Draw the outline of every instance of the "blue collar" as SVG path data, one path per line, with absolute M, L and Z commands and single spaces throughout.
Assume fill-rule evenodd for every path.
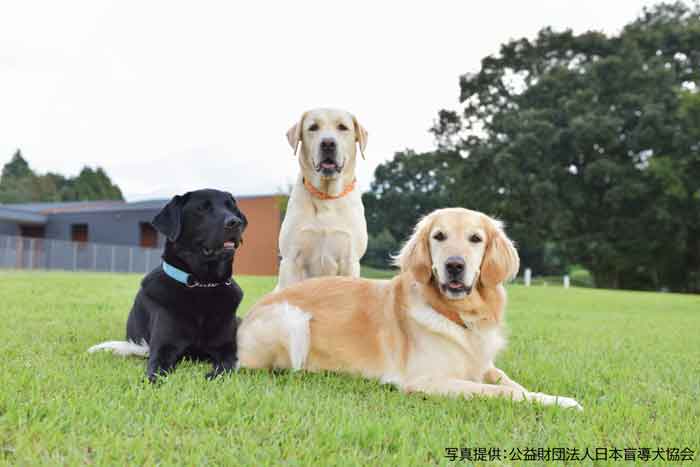
M 228 286 L 232 283 L 230 279 L 221 283 L 200 283 L 190 274 L 175 267 L 164 261 L 162 263 L 162 268 L 166 275 L 189 288 L 202 287 L 211 288 L 209 287 Z

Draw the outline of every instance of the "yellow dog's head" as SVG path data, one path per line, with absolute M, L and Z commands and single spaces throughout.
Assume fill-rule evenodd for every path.
M 304 113 L 298 122 L 287 131 L 287 138 L 296 155 L 300 150 L 300 163 L 304 177 L 316 186 L 320 185 L 321 180 L 333 180 L 348 174 L 353 176 L 355 168 L 357 146 L 364 157 L 364 151 L 367 144 L 368 134 L 355 117 L 346 111 L 325 108 L 311 110 Z

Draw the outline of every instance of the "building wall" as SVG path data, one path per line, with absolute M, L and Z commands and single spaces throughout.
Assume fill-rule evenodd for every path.
M 264 196 L 266 197 L 242 198 L 238 200 L 239 207 L 247 217 L 249 223 L 243 236 L 243 243 L 237 252 L 234 262 L 234 274 L 262 275 L 277 275 L 279 262 L 278 257 L 278 239 L 281 226 L 281 216 L 277 196 Z
M 140 242 L 140 222 L 150 223 L 158 210 L 148 209 L 150 210 L 137 210 L 57 213 L 49 216 L 45 232 L 46 238 L 65 240 L 71 241 L 71 225 L 76 224 L 88 224 L 88 242 L 102 243 L 120 245 L 129 245 L 138 246 Z M 159 235 L 159 246 L 164 245 L 164 238 Z
M 278 238 L 281 225 L 281 217 L 277 197 L 273 196 L 238 198 L 238 205 L 250 222 L 243 236 L 244 242 L 237 252 L 234 264 L 234 274 L 265 275 L 276 275 L 278 271 Z M 88 242 L 109 244 L 138 246 L 140 242 L 140 222 L 150 222 L 157 213 L 158 209 L 137 210 L 59 213 L 49 215 L 45 233 L 46 238 L 65 240 L 71 241 L 71 224 L 88 224 Z M 158 243 L 159 247 L 164 246 L 165 238 L 159 234 Z
M 0 220 L 0 235 L 10 235 L 12 236 L 19 235 L 19 229 L 17 224 L 13 222 L 5 221 Z

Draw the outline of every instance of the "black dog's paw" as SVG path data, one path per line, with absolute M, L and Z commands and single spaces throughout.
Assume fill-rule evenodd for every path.
M 218 378 L 230 375 L 233 371 L 233 369 L 229 368 L 228 369 L 220 368 L 216 368 L 210 372 L 205 375 L 206 379 L 210 381 Z
M 147 381 L 151 384 L 160 384 L 163 382 L 167 379 L 168 373 L 166 372 L 162 371 L 160 372 L 148 373 L 146 376 Z

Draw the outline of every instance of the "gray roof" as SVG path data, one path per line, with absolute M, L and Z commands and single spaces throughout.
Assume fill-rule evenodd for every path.
M 47 216 L 39 213 L 18 209 L 11 208 L 6 205 L 0 205 L 0 220 L 8 221 L 17 223 L 28 224 L 35 224 L 42 225 L 47 222 Z
M 91 210 L 100 210 L 106 207 L 117 206 L 123 206 L 128 203 L 121 201 L 79 201 L 77 202 L 46 202 L 10 204 L 0 205 L 2 207 L 18 210 L 44 214 L 50 214 L 58 212 L 69 212 Z
M 0 210 L 6 210 L 28 214 L 34 214 L 43 218 L 46 223 L 46 215 L 81 212 L 85 213 L 90 212 L 120 211 L 143 210 L 160 210 L 170 199 L 155 199 L 134 202 L 114 201 L 91 201 L 35 203 L 0 204 Z M 267 195 L 235 196 L 237 200 L 279 196 L 274 194 Z M 0 213 L 0 219 L 4 218 Z

